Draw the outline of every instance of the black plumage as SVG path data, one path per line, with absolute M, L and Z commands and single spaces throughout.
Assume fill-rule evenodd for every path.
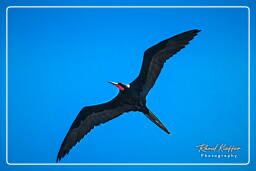
M 133 111 L 138 111 L 144 113 L 147 117 L 164 131 L 169 134 L 169 132 L 165 126 L 161 122 L 146 106 L 146 97 L 151 88 L 153 87 L 156 80 L 159 75 L 164 64 L 168 59 L 178 52 L 188 44 L 190 40 L 194 38 L 200 30 L 195 29 L 190 31 L 185 32 L 165 40 L 148 49 L 144 52 L 144 56 L 142 66 L 140 72 L 138 76 L 134 81 L 127 85 L 121 83 L 117 83 L 111 82 L 110 83 L 116 86 L 120 90 L 118 94 L 115 98 L 110 101 L 106 103 L 93 106 L 85 107 L 80 111 L 72 125 L 63 141 L 61 146 L 57 157 L 57 161 L 60 161 L 65 155 L 69 153 L 70 149 L 78 142 L 96 126 L 100 124 L 108 121 L 117 117 L 126 112 Z

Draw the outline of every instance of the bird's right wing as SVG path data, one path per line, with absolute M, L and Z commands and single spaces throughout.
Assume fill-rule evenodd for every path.
M 121 105 L 117 99 L 113 99 L 113 100 L 107 103 L 102 104 L 93 106 L 85 107 L 80 111 L 63 141 L 61 146 L 57 157 L 57 161 L 60 161 L 65 155 L 69 153 L 70 149 L 74 146 L 87 134 L 96 126 L 102 123 L 104 123 L 121 115 L 121 114 L 132 110 L 131 106 L 125 105 Z
M 185 32 L 165 40 L 153 46 L 145 51 L 144 54 L 143 61 L 139 76 L 130 84 L 132 88 L 133 87 L 139 88 L 142 96 L 146 96 L 150 90 L 154 85 L 158 77 L 165 62 L 171 57 L 178 52 L 188 44 L 190 40 L 192 40 L 197 34 L 200 30 L 191 30 L 186 32 Z

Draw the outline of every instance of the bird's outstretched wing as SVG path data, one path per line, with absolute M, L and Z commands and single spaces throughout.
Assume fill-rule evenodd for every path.
M 163 41 L 148 49 L 144 52 L 144 56 L 142 65 L 139 76 L 131 83 L 131 87 L 139 88 L 142 96 L 146 96 L 152 87 L 153 87 L 156 80 L 159 75 L 164 64 L 168 59 L 178 52 L 188 44 L 190 40 L 192 40 L 197 34 L 201 30 L 194 29 L 196 30 L 192 30 L 182 33 L 170 38 Z
M 61 146 L 56 160 L 57 162 L 61 160 L 65 155 L 69 153 L 70 149 L 74 146 L 87 134 L 96 126 L 102 123 L 104 123 L 121 115 L 121 114 L 129 111 L 132 110 L 131 106 L 125 105 L 120 104 L 118 98 L 115 98 L 109 102 L 102 104 L 93 106 L 85 107 L 80 111 L 63 141 Z

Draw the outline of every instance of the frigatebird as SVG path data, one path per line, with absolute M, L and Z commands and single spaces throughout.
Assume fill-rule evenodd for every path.
M 177 35 L 161 42 L 151 47 L 144 52 L 144 55 L 142 65 L 140 72 L 138 76 L 134 81 L 129 84 L 117 83 L 113 82 L 109 82 L 118 88 L 119 92 L 117 96 L 110 101 L 102 104 L 91 106 L 85 107 L 81 109 L 64 139 L 61 146 L 57 156 L 56 162 L 60 161 L 66 154 L 68 154 L 72 147 L 76 145 L 83 137 L 91 131 L 94 127 L 113 119 L 119 116 L 124 113 L 132 111 L 137 111 L 141 112 L 154 123 L 169 135 L 170 133 L 160 120 L 150 111 L 146 105 L 146 97 L 150 90 L 154 85 L 161 71 L 165 62 L 171 57 L 178 52 L 183 48 L 197 35 L 201 30 L 195 29 Z

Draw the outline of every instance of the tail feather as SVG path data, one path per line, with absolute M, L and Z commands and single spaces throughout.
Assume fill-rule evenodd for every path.
M 147 111 L 149 112 L 144 112 L 145 115 L 154 123 L 164 131 L 168 134 L 170 134 L 170 133 L 160 120 L 149 110 Z

